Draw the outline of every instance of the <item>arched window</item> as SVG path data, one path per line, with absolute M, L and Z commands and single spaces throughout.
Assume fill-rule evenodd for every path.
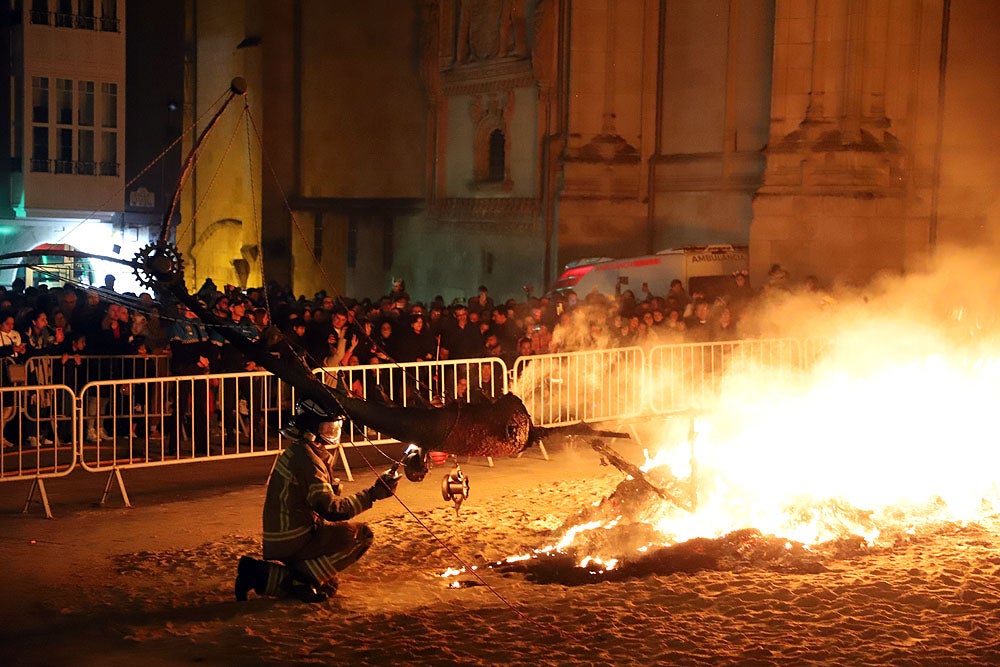
M 504 181 L 506 160 L 505 151 L 505 137 L 504 132 L 500 129 L 494 129 L 489 136 L 489 151 L 488 176 L 487 180 L 495 182 L 500 182 Z

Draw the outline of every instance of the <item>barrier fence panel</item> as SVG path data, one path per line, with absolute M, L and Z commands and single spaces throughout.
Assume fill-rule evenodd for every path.
M 29 384 L 64 384 L 78 391 L 88 382 L 116 379 L 140 379 L 169 375 L 169 357 L 165 355 L 68 355 L 66 356 L 42 356 L 29 358 L 26 363 L 28 372 Z
M 468 403 L 491 400 L 507 392 L 507 367 L 500 358 L 484 358 L 426 362 L 320 368 L 315 371 L 325 383 L 343 388 L 358 398 L 403 407 L 438 407 L 458 402 Z M 365 426 L 345 421 L 340 441 L 345 445 L 381 444 L 395 441 Z
M 643 388 L 645 357 L 643 350 L 638 347 L 622 348 L 520 357 L 516 360 L 511 383 L 512 391 L 522 398 L 535 425 L 550 426 L 580 422 L 591 422 L 630 417 L 641 413 L 644 401 Z
M 26 511 L 36 489 L 40 492 L 46 516 L 52 518 L 43 479 L 66 476 L 74 469 L 77 459 L 75 445 L 77 438 L 74 415 L 76 403 L 72 390 L 63 385 L 0 387 L 0 429 L 3 435 L 3 449 L 0 458 L 0 482 L 24 480 L 33 480 L 25 506 Z
M 313 373 L 325 384 L 348 391 L 354 398 L 390 404 L 389 391 L 391 387 L 393 366 L 359 365 L 346 367 L 326 367 L 314 369 Z M 361 424 L 354 423 L 349 419 L 344 419 L 342 426 L 338 452 L 349 479 L 353 479 L 344 447 L 368 444 L 383 444 L 394 441 Z
M 833 350 L 836 341 L 829 339 L 811 338 L 799 339 L 801 347 L 801 363 L 803 368 L 811 368 L 821 359 Z
M 655 412 L 662 413 L 701 408 L 716 398 L 722 378 L 734 368 L 752 366 L 766 370 L 773 379 L 801 370 L 803 363 L 801 342 L 794 339 L 746 339 L 711 343 L 666 345 L 652 347 L 649 352 L 648 385 L 649 408 Z
M 79 430 L 83 435 L 80 450 L 80 463 L 87 471 L 105 471 L 115 469 L 180 463 L 200 460 L 262 455 L 282 450 L 279 429 L 290 415 L 294 397 L 294 390 L 268 372 L 255 372 L 90 382 L 81 389 Z

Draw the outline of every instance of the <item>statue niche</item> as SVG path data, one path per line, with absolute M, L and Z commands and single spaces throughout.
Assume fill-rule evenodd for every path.
M 516 57 L 524 57 L 527 53 L 525 41 L 525 0 L 460 0 L 456 53 L 456 62 L 461 64 L 511 56 Z

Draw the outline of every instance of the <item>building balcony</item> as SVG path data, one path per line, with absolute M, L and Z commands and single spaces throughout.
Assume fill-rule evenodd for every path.
M 31 158 L 29 162 L 30 172 L 43 173 L 87 175 L 118 176 L 120 167 L 118 162 L 75 161 L 71 160 L 56 160 L 36 158 Z M 10 158 L 10 172 L 20 172 L 22 168 L 20 158 Z
M 51 12 L 35 9 L 29 9 L 29 21 L 35 25 L 53 25 L 57 27 L 99 31 L 104 32 L 120 32 L 120 20 L 114 17 L 98 17 L 90 15 L 82 15 L 60 12 Z M 21 18 L 12 11 L 12 23 L 19 23 Z

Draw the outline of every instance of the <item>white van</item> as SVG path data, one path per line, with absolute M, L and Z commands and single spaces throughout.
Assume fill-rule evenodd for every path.
M 732 273 L 749 269 L 749 246 L 719 245 L 692 246 L 663 250 L 655 254 L 622 259 L 592 258 L 569 263 L 549 291 L 554 294 L 571 290 L 581 298 L 594 291 L 613 297 L 617 283 L 622 285 L 622 291 L 629 289 L 639 298 L 644 298 L 640 288 L 645 283 L 654 296 L 664 296 L 668 293 L 671 280 L 680 279 L 688 293 L 701 290 L 710 299 L 723 294 L 732 287 Z

